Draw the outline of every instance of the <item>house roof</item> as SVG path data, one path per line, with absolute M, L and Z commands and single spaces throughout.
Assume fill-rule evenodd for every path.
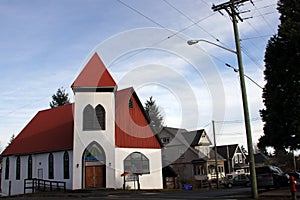
M 192 147 L 199 146 L 201 141 L 200 141 L 204 133 L 205 134 L 206 134 L 204 129 L 200 129 L 200 130 L 191 131 L 183 134 L 183 135 L 186 140 Z M 208 143 L 206 144 L 210 145 L 211 143 L 208 137 Z
M 18 154 L 39 153 L 51 151 L 73 149 L 73 114 L 72 110 L 73 108 L 73 104 L 67 104 L 69 105 L 61 106 L 55 108 L 39 111 L 34 117 L 17 136 L 9 146 L 2 152 L 1 156 L 4 156 Z
M 102 88 L 100 87 L 109 88 L 115 88 L 117 85 L 100 58 L 96 52 L 89 61 L 75 80 L 71 86 L 73 88 Z
M 238 144 L 230 144 L 232 145 L 227 145 L 217 146 L 217 152 L 222 156 L 225 158 L 229 157 L 227 155 L 228 152 L 228 154 L 230 159 L 233 158 L 234 155 L 238 147 Z

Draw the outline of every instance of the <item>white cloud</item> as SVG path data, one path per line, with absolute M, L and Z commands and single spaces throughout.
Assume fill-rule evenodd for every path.
M 76 0 L 70 5 L 68 1 L 54 2 L 38 2 L 29 0 L 25 2 L 13 1 L 0 1 L 0 7 L 3 12 L 0 24 L 4 31 L 0 32 L 0 71 L 2 75 L 0 82 L 1 87 L 0 118 L 9 117 L 0 123 L 1 143 L 5 145 L 12 133 L 17 134 L 38 110 L 47 108 L 52 95 L 58 87 L 65 86 L 72 97 L 72 92 L 69 87 L 79 73 L 88 54 L 100 43 L 104 43 L 117 33 L 122 34 L 126 31 L 136 28 L 143 28 L 158 25 L 115 1 L 87 1 Z M 206 43 L 200 43 L 194 46 L 187 46 L 186 40 L 194 38 L 199 39 L 205 39 L 222 45 L 234 49 L 234 45 L 232 25 L 230 19 L 213 12 L 211 8 L 212 3 L 217 4 L 225 2 L 221 0 L 200 1 L 194 0 L 183 1 L 168 1 L 195 21 L 205 19 L 198 24 L 201 28 L 194 26 L 185 30 L 177 36 L 173 36 L 172 32 L 155 30 L 132 37 L 127 36 L 104 48 L 100 53 L 104 61 L 112 61 L 109 56 L 117 52 L 122 52 L 120 59 L 126 59 L 115 66 L 106 63 L 117 81 L 122 80 L 123 87 L 134 85 L 141 98 L 146 98 L 153 95 L 166 114 L 168 125 L 176 126 L 182 124 L 186 125 L 183 120 L 189 121 L 191 116 L 184 113 L 196 111 L 198 115 L 194 126 L 200 127 L 206 125 L 215 117 L 214 113 L 222 109 L 225 102 L 225 116 L 221 120 L 243 119 L 239 82 L 236 74 L 224 66 L 225 62 L 236 66 L 236 59 L 235 55 Z M 254 19 L 249 19 L 239 24 L 241 39 L 273 34 L 277 27 L 279 17 L 276 13 L 264 15 L 265 20 L 259 15 L 269 12 L 276 12 L 276 0 L 255 1 L 256 8 L 249 3 L 241 7 L 245 10 L 250 9 L 249 16 L 253 15 Z M 193 23 L 163 1 L 132 1 L 127 3 L 166 28 L 179 31 Z M 268 38 L 261 38 L 242 41 L 242 46 L 247 51 L 243 55 L 245 72 L 263 86 L 263 56 L 266 43 Z M 249 105 L 252 117 L 256 117 L 262 105 L 261 90 L 247 80 L 247 86 Z M 128 49 L 138 46 L 148 48 L 153 47 L 153 41 L 158 42 L 163 40 L 160 44 L 154 45 L 155 50 L 143 52 L 129 59 Z M 164 71 L 157 72 L 149 70 L 158 66 L 163 66 Z M 244 130 L 243 126 L 236 126 L 236 133 Z M 135 81 L 122 79 L 130 76 L 131 72 Z M 220 131 L 234 131 L 224 126 Z M 212 126 L 206 126 L 210 134 Z M 224 142 L 234 140 L 223 138 Z M 186 88 L 190 89 L 190 94 L 186 92 Z M 254 59 L 259 66 L 253 64 Z M 219 39 L 222 43 L 217 42 L 215 38 Z M 187 98 L 183 95 L 196 97 Z M 213 65 L 207 57 L 213 60 Z M 149 81 L 147 85 L 143 80 Z M 191 126 L 182 128 L 195 128 Z M 233 139 L 243 138 L 237 136 Z

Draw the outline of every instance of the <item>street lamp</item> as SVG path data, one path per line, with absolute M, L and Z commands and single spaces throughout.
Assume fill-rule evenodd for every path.
M 205 42 L 213 45 L 228 51 L 232 53 L 237 54 L 237 52 L 228 48 L 222 46 L 214 43 L 207 40 L 201 39 L 197 40 L 188 40 L 187 43 L 189 45 L 193 45 L 199 42 Z
M 197 40 L 191 40 L 187 41 L 187 44 L 191 45 L 195 44 L 199 42 L 205 42 L 221 48 L 237 55 L 238 65 L 239 69 L 238 70 L 239 73 L 242 96 L 243 106 L 245 125 L 247 140 L 248 151 L 249 155 L 250 169 L 252 188 L 253 195 L 256 199 L 257 195 L 257 186 L 256 177 L 255 164 L 253 147 L 250 120 L 248 107 L 247 96 L 244 77 L 244 72 L 241 53 L 240 42 L 237 38 L 239 38 L 238 35 L 236 24 L 234 24 L 235 35 L 236 35 L 235 39 L 236 47 L 236 51 L 227 48 L 214 43 L 206 40 L 201 39 Z
M 245 77 L 247 78 L 257 86 L 262 89 L 264 88 L 262 87 L 250 77 L 248 75 L 244 74 Z M 227 63 L 225 63 L 226 66 L 233 69 L 235 73 L 236 72 L 238 72 L 240 71 L 236 68 L 235 68 L 229 64 Z

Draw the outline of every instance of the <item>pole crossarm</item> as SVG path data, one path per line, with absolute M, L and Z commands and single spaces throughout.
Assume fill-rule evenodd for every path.
M 212 10 L 216 12 L 216 11 L 221 12 L 219 11 L 224 9 L 227 13 L 228 13 L 232 20 L 233 20 L 233 16 L 237 16 L 240 20 L 242 23 L 243 21 L 244 20 L 240 17 L 239 12 L 236 11 L 236 7 L 241 4 L 248 1 L 252 2 L 251 1 L 251 0 L 231 0 L 228 2 L 226 2 L 222 4 L 216 5 L 218 6 L 214 5 L 212 6 Z

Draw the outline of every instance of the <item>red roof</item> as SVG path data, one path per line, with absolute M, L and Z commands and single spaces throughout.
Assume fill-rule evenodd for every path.
M 135 92 L 133 88 L 129 88 L 117 92 L 116 97 L 116 107 L 115 140 L 115 144 L 117 147 L 130 148 L 161 148 L 160 144 L 157 139 L 154 133 L 149 125 L 149 121 L 146 116 L 144 109 Z M 133 108 L 129 108 L 129 99 L 131 99 L 132 107 Z
M 74 129 L 73 108 L 73 104 L 69 104 L 64 106 L 60 106 L 56 108 L 49 109 L 38 112 L 35 116 L 25 127 L 9 146 L 2 152 L 1 156 L 5 156 L 19 154 L 38 153 L 71 149 L 73 148 L 73 135 Z M 115 143 L 116 147 L 133 148 L 161 148 L 160 144 L 149 125 L 149 120 L 148 120 L 142 105 L 133 89 L 134 88 L 129 88 L 116 92 L 116 100 Z M 72 85 L 72 88 L 77 87 L 102 87 L 115 88 L 116 84 L 104 65 L 99 56 L 95 53 L 76 79 Z M 129 108 L 129 99 L 131 99 L 133 107 Z
M 74 129 L 73 104 L 69 104 L 64 106 L 60 106 L 56 108 L 49 109 L 38 112 L 35 116 L 25 127 L 8 147 L 2 152 L 1 156 L 6 156 L 20 154 L 39 153 L 64 150 L 73 149 L 73 135 Z M 116 101 L 115 144 L 116 147 L 131 148 L 161 148 L 160 144 L 157 139 L 152 130 L 149 126 L 149 122 L 144 112 L 143 107 L 132 87 L 116 92 Z M 131 97 L 133 108 L 129 108 L 128 104 Z
M 116 84 L 114 80 L 110 74 L 100 58 L 96 52 L 83 69 L 71 86 L 72 88 L 77 87 L 97 87 L 95 88 L 102 87 L 116 87 Z
M 17 154 L 39 153 L 44 152 L 63 150 L 72 149 L 73 147 L 73 104 L 69 104 L 64 106 L 60 106 L 56 108 L 49 109 L 38 112 L 35 116 L 25 127 L 20 133 L 6 149 L 2 152 L 1 156 L 5 156 Z

